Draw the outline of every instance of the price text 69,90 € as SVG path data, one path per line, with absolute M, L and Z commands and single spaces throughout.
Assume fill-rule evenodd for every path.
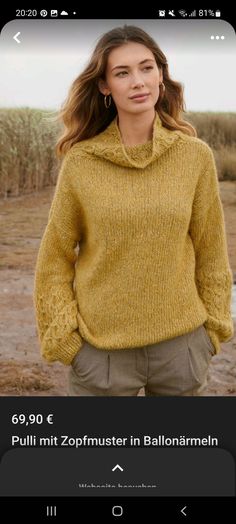
M 11 416 L 11 420 L 12 424 L 16 425 L 19 424 L 27 426 L 30 425 L 36 424 L 40 425 L 44 423 L 45 422 L 49 424 L 53 424 L 53 414 L 49 414 L 45 416 L 39 413 L 37 414 L 27 414 L 27 415 L 20 413 L 22 414 L 15 414 Z

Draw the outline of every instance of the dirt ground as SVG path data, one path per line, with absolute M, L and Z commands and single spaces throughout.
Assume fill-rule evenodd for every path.
M 47 222 L 49 208 L 55 188 L 51 187 L 43 190 L 36 194 L 32 194 L 0 201 L 1 239 L 0 284 L 0 383 L 0 396 L 63 396 L 67 394 L 67 368 L 59 363 L 48 364 L 41 358 L 35 323 L 32 295 L 35 263 L 40 241 Z M 221 344 L 222 350 L 220 355 L 213 357 L 209 372 L 209 384 L 205 395 L 214 396 L 236 396 L 236 334 L 230 342 Z M 228 181 L 220 183 L 221 198 L 224 210 L 226 225 L 229 257 L 234 276 L 236 276 L 236 183 Z

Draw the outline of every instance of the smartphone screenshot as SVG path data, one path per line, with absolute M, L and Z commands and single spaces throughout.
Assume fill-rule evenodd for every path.
M 117 10 L 116 17 L 108 9 L 77 7 L 61 10 L 49 5 L 45 8 L 10 8 L 1 20 L 0 49 L 0 255 L 0 506 L 9 519 L 22 517 L 26 522 L 57 522 L 64 518 L 95 518 L 104 522 L 146 521 L 197 522 L 201 519 L 214 519 L 235 512 L 236 408 L 236 123 L 235 22 L 229 9 L 155 9 Z

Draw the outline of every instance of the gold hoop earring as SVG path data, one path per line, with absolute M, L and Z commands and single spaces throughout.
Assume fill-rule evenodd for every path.
M 162 86 L 163 94 L 164 96 L 165 90 L 165 85 L 162 81 L 159 85 L 161 88 Z
M 104 98 L 104 104 L 107 110 L 111 105 L 111 95 L 109 94 L 110 95 L 105 95 Z M 108 102 L 107 100 L 108 97 Z

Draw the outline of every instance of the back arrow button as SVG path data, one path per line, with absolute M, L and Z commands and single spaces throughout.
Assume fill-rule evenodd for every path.
M 13 36 L 13 38 L 19 45 L 21 42 L 18 38 L 18 36 L 22 33 L 19 32 L 17 33 Z
M 184 516 L 188 516 L 187 515 L 185 511 L 187 508 L 187 506 L 184 506 L 181 510 L 181 512 Z

